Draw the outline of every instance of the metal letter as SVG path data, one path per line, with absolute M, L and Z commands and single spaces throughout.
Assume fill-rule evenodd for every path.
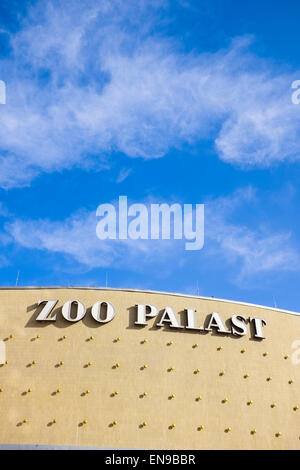
M 211 315 L 208 326 L 204 329 L 207 331 L 212 331 L 212 328 L 216 328 L 218 332 L 223 333 L 230 333 L 230 331 L 226 329 L 225 325 L 224 325 L 222 320 L 220 316 L 217 312 L 213 312 Z
M 262 339 L 266 339 L 265 338 L 263 335 L 262 327 L 266 325 L 266 321 L 264 319 L 256 318 L 250 318 L 249 320 L 253 322 L 255 330 L 254 337 Z
M 146 319 L 148 318 L 152 318 L 156 316 L 158 312 L 158 310 L 155 306 L 151 305 L 143 304 L 137 304 L 137 319 L 134 324 L 141 325 L 147 325 L 147 323 Z M 148 314 L 147 312 L 148 309 Z
M 168 323 L 171 329 L 172 328 L 184 328 L 184 326 L 179 325 L 178 321 L 171 307 L 166 307 L 164 311 L 161 319 L 159 323 L 158 323 L 155 325 L 159 327 L 163 326 L 164 323 Z
M 55 321 L 56 319 L 56 314 L 53 316 L 49 318 L 50 315 L 52 311 L 56 305 L 58 301 L 59 300 L 40 300 L 38 301 L 38 305 L 39 307 L 42 303 L 46 302 L 45 306 L 44 307 L 41 311 L 36 319 L 38 321 Z
M 241 330 L 243 331 L 240 331 L 238 330 L 233 327 L 232 328 L 232 334 L 242 336 L 247 334 L 248 330 L 248 328 L 246 324 L 246 318 L 241 315 L 233 315 L 231 319 L 232 324 Z
M 204 330 L 203 326 L 199 328 L 198 329 L 195 325 L 195 314 L 196 310 L 192 309 L 186 309 L 186 313 L 187 321 L 186 329 L 197 330 Z
M 84 304 L 78 300 L 69 300 L 63 305 L 62 312 L 63 317 L 68 321 L 72 322 L 76 322 L 80 320 L 84 317 L 86 312 L 86 308 Z M 75 318 L 71 318 L 71 313 L 72 305 L 73 303 L 77 303 L 77 314 Z
M 93 306 L 91 312 L 93 318 L 98 322 L 102 323 L 106 323 L 110 321 L 114 318 L 115 314 L 115 311 L 113 305 L 108 302 L 104 301 L 97 301 Z M 101 307 L 102 305 L 106 305 L 106 315 L 105 319 L 101 319 Z

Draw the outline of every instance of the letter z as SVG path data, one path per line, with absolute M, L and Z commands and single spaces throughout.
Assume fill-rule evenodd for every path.
M 50 315 L 58 301 L 59 300 L 46 300 L 48 301 L 43 300 L 39 300 L 38 302 L 38 306 L 45 302 L 47 303 L 45 305 L 39 314 L 36 319 L 38 321 L 55 321 L 56 319 L 56 314 L 49 318 Z

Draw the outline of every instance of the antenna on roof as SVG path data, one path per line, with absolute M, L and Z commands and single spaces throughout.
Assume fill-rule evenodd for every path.
M 17 278 L 16 277 L 16 282 L 15 286 L 19 285 L 18 284 L 20 271 L 18 271 Z
M 197 279 L 197 284 L 196 295 L 199 296 L 199 290 L 198 281 Z
M 108 285 L 108 274 L 106 271 L 106 289 Z
M 277 308 L 277 304 L 274 294 L 273 297 L 274 307 Z

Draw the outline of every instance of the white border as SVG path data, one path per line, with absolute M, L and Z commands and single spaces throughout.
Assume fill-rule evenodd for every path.
M 224 299 L 221 299 L 213 297 L 208 297 L 186 294 L 169 292 L 161 291 L 147 290 L 128 288 L 97 287 L 79 286 L 18 286 L 14 287 L 8 286 L 0 286 L 0 290 L 22 290 L 39 289 L 37 290 L 46 289 L 56 289 L 89 290 L 115 291 L 128 292 L 148 293 L 152 294 L 167 295 L 197 299 L 209 301 L 215 301 L 234 304 L 253 307 L 266 309 L 267 310 L 279 312 L 281 313 L 294 315 L 300 317 L 300 313 L 282 309 L 255 304 Z

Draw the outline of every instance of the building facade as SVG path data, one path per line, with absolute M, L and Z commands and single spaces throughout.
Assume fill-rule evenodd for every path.
M 147 449 L 300 449 L 300 314 L 271 308 L 217 299 L 158 292 L 121 289 L 72 288 L 1 288 L 0 293 L 0 422 L 0 444 Z

